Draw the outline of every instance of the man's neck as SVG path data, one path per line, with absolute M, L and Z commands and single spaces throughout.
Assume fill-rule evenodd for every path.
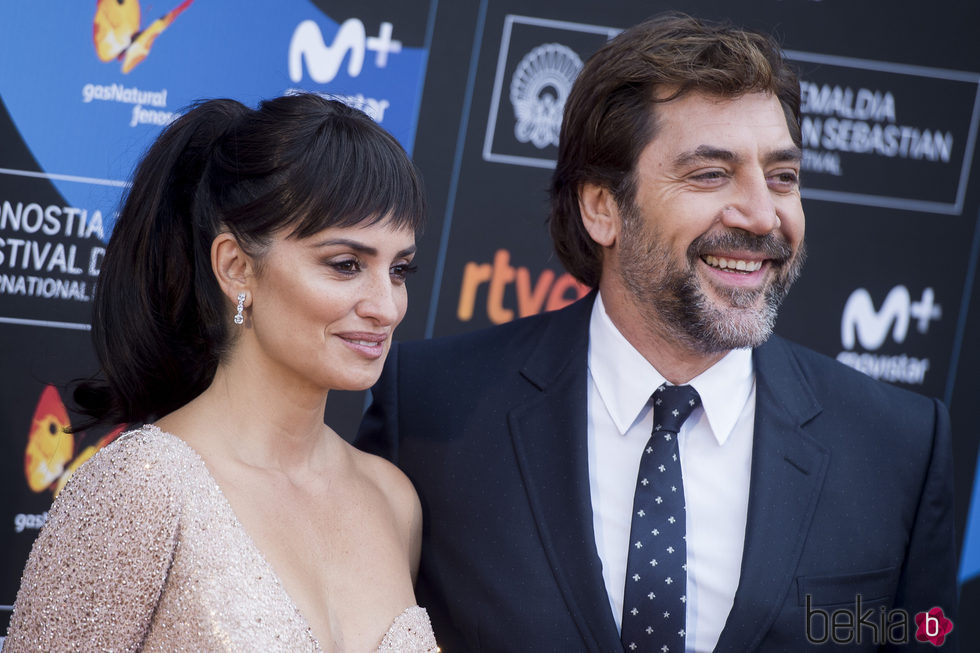
M 670 383 L 678 385 L 686 383 L 711 367 L 729 353 L 728 351 L 706 353 L 695 349 L 677 339 L 665 325 L 650 322 L 648 318 L 637 311 L 631 302 L 617 297 L 611 301 L 603 300 L 603 306 L 610 320 L 628 342 Z M 601 288 L 600 293 L 605 298 L 621 289 Z

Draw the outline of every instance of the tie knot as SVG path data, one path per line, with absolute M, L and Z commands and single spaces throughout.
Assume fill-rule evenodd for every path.
M 653 394 L 653 400 L 654 432 L 666 431 L 677 433 L 683 423 L 700 403 L 700 398 L 696 390 L 688 385 L 674 386 L 665 384 L 659 386 Z

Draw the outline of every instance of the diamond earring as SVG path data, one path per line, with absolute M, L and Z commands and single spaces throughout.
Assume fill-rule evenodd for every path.
M 239 325 L 243 324 L 244 320 L 243 312 L 244 308 L 244 302 L 246 298 L 246 294 L 242 292 L 237 295 L 237 306 L 236 313 L 234 319 L 235 324 Z

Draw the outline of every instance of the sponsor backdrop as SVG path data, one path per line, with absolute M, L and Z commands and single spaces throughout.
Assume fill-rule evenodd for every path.
M 679 9 L 775 32 L 803 79 L 804 192 L 810 254 L 806 270 L 783 308 L 777 330 L 867 374 L 947 402 L 953 418 L 962 615 L 980 614 L 980 480 L 976 468 L 980 435 L 980 305 L 976 274 L 980 249 L 980 206 L 976 146 L 980 107 L 980 50 L 975 37 L 980 4 L 940 1 L 912 15 L 900 15 L 887 0 L 852 3 L 811 0 L 763 0 L 738 6 L 718 0 L 664 2 L 491 0 L 234 3 L 227 0 L 94 1 L 4 4 L 0 10 L 0 579 L 0 634 L 4 633 L 24 562 L 53 498 L 74 469 L 119 433 L 113 426 L 64 436 L 73 419 L 68 383 L 95 370 L 89 339 L 90 303 L 121 195 L 139 155 L 166 124 L 198 98 L 232 97 L 249 103 L 298 89 L 327 93 L 362 108 L 394 134 L 422 168 L 430 200 L 430 223 L 420 242 L 420 272 L 410 283 L 411 306 L 399 338 L 433 337 L 479 328 L 566 305 L 587 291 L 563 271 L 551 251 L 544 220 L 562 105 L 583 60 L 623 28 L 665 8 Z M 344 435 L 354 433 L 367 393 L 335 393 L 328 402 L 327 421 Z M 961 618 L 956 625 L 966 650 L 980 649 L 980 625 Z

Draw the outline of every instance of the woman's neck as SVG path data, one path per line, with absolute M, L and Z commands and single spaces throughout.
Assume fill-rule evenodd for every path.
M 340 438 L 322 422 L 328 391 L 298 384 L 283 383 L 240 359 L 230 358 L 228 362 L 220 364 L 210 386 L 192 401 L 157 422 L 160 427 L 186 440 L 207 458 L 211 456 L 255 467 L 287 471 L 321 466 L 329 463 L 333 441 Z

